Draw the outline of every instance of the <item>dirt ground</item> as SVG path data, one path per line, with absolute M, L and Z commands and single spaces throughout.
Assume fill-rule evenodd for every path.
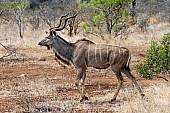
M 86 93 L 90 100 L 80 103 L 80 96 L 75 85 L 76 73 L 76 69 L 72 66 L 62 66 L 55 59 L 53 51 L 49 51 L 42 47 L 36 48 L 22 48 L 18 49 L 16 53 L 10 57 L 6 57 L 3 59 L 1 59 L 0 66 L 0 113 L 37 113 L 41 112 L 48 113 L 72 112 L 73 113 L 111 113 L 115 112 L 120 113 L 128 113 L 126 112 L 136 113 L 143 112 L 143 110 L 138 108 L 137 110 L 132 109 L 131 102 L 136 101 L 133 99 L 138 99 L 140 103 L 143 101 L 140 96 L 138 92 L 131 82 L 128 78 L 124 76 L 124 83 L 123 87 L 120 92 L 117 99 L 114 103 L 109 103 L 113 96 L 117 86 L 117 79 L 109 69 L 105 70 L 97 70 L 92 68 L 88 68 L 87 73 L 87 77 L 86 81 L 85 86 Z M 138 47 L 138 51 L 135 47 L 131 46 L 130 49 L 132 53 L 132 59 L 130 67 L 134 76 L 136 77 L 137 81 L 144 91 L 147 96 L 147 92 L 148 87 L 159 84 L 166 83 L 163 79 L 158 79 L 148 80 L 138 77 L 135 70 L 134 66 L 137 61 L 144 58 L 144 54 L 146 50 L 145 46 Z M 0 50 L 1 55 L 5 54 L 6 51 L 2 48 Z M 170 75 L 160 75 L 170 80 Z

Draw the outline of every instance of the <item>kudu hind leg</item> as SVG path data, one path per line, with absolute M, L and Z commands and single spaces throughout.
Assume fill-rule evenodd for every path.
M 131 81 L 132 79 L 132 83 L 133 82 L 135 86 L 138 90 L 141 96 L 143 97 L 144 95 L 136 80 L 134 76 L 133 76 L 128 68 L 126 68 L 128 69 L 124 68 L 120 71 L 123 72 Z
M 117 89 L 113 97 L 114 98 L 110 100 L 112 101 L 116 100 L 116 98 L 123 84 L 123 77 L 120 71 L 116 72 L 117 71 L 114 71 L 113 67 L 112 70 L 115 74 L 118 80 L 118 84 Z
M 84 94 L 84 86 L 86 75 L 86 71 L 81 69 L 78 69 L 77 81 L 76 85 L 80 94 L 82 98 L 80 101 L 81 102 L 84 100 L 88 100 L 88 96 L 87 98 Z

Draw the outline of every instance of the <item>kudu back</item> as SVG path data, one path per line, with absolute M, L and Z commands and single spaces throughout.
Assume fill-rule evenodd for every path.
M 144 95 L 141 89 L 137 83 L 135 78 L 134 77 L 131 73 L 129 67 L 129 65 L 131 57 L 130 53 L 128 49 L 124 47 L 108 45 L 100 44 L 96 44 L 89 40 L 83 39 L 78 41 L 74 43 L 70 43 L 65 40 L 63 38 L 56 34 L 56 31 L 59 31 L 65 28 L 68 19 L 77 17 L 75 16 L 71 16 L 73 17 L 67 17 L 63 26 L 61 29 L 59 25 L 59 27 L 52 28 L 51 27 L 49 36 L 39 42 L 39 45 L 43 46 L 52 47 L 55 53 L 55 56 L 61 60 L 69 64 L 73 64 L 77 69 L 77 80 L 76 85 L 80 94 L 82 98 L 80 101 L 82 102 L 84 100 L 88 100 L 88 97 L 85 96 L 84 91 L 84 84 L 86 76 L 86 71 L 87 67 L 93 67 L 99 69 L 107 69 L 109 66 L 116 76 L 118 80 L 118 86 L 116 91 L 112 99 L 110 100 L 112 101 L 116 100 L 116 98 L 122 86 L 123 82 L 123 77 L 121 73 L 124 73 L 128 78 L 132 80 L 139 92 L 142 97 L 144 96 Z

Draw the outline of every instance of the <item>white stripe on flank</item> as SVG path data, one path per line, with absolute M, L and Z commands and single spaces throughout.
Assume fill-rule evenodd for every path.
M 119 55 L 121 52 L 121 47 L 119 45 Z
M 114 57 L 115 59 L 116 51 L 116 47 L 114 47 Z
M 129 51 L 129 55 L 128 60 L 126 64 L 126 67 L 128 67 L 131 57 L 131 53 Z
M 123 52 L 122 51 L 124 57 L 124 50 L 121 46 L 120 48 Z
M 108 46 L 110 45 L 107 45 L 107 52 L 106 61 L 107 63 L 108 53 Z
M 102 47 L 101 43 L 99 47 L 100 51 L 100 60 L 102 63 L 102 49 L 101 45 Z
M 90 44 L 89 42 L 88 51 L 88 62 L 90 62 L 90 57 L 89 59 L 90 55 Z
M 97 64 L 97 62 L 96 52 L 97 50 L 97 45 L 96 43 L 95 50 L 95 60 Z

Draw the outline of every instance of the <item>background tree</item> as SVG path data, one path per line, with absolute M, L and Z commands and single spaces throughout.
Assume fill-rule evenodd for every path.
M 80 33 L 80 29 L 79 29 L 83 22 L 88 21 L 90 21 L 91 16 L 92 18 L 93 12 L 93 11 L 88 3 L 89 3 L 89 0 L 85 1 L 87 0 L 81 1 L 83 0 L 76 0 L 76 3 L 75 1 L 69 2 L 71 3 L 67 5 L 66 9 L 67 13 L 68 11 L 70 15 L 79 14 L 75 17 L 77 18 L 71 19 L 68 21 L 68 28 L 69 26 L 68 30 L 67 28 L 69 36 L 73 36 L 73 34 L 76 35 Z
M 94 8 L 96 11 L 96 13 L 94 17 L 94 20 L 100 32 L 101 32 L 101 28 L 105 28 L 106 27 L 108 33 L 111 35 L 113 31 L 115 37 L 121 34 L 121 31 L 123 31 L 123 29 L 127 29 L 129 25 L 128 25 L 129 23 L 128 22 L 130 18 L 128 6 L 131 2 L 133 0 L 91 0 L 91 3 Z
M 70 36 L 77 35 L 77 32 L 79 24 L 80 16 L 78 17 L 77 15 L 76 18 L 75 18 L 68 20 L 68 24 L 66 28 L 68 32 L 69 37 Z M 69 4 L 65 4 L 65 13 L 68 13 L 70 15 L 74 15 L 79 13 L 80 15 L 79 10 L 79 1 L 73 1 L 75 0 L 71 1 L 70 0 Z
M 24 20 L 27 13 L 26 12 L 28 11 L 29 7 L 29 1 L 25 0 L 26 1 L 16 2 L 2 2 L 0 5 L 1 5 L 0 7 L 2 10 L 7 12 L 9 16 L 10 14 L 11 16 L 11 18 L 15 20 L 18 26 L 19 31 L 19 35 L 22 39 L 23 38 L 24 32 L 24 22 L 25 24 Z
M 142 30 L 147 28 L 148 27 L 150 22 L 150 18 L 153 18 L 158 22 L 156 23 L 161 22 L 170 22 L 170 4 L 169 0 L 136 0 L 135 13 L 136 14 L 135 17 L 136 20 L 138 25 Z M 158 18 L 155 18 L 156 17 Z

